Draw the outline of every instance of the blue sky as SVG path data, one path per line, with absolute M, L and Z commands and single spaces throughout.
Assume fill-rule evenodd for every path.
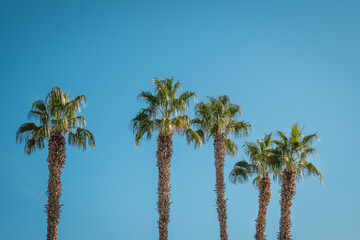
M 150 239 L 157 239 L 157 223 L 156 200 L 157 174 L 155 154 L 156 140 L 144 141 L 140 147 L 135 147 L 134 138 L 128 127 L 129 121 L 143 105 L 137 102 L 137 94 L 142 90 L 152 90 L 151 78 L 174 75 L 182 84 L 184 90 L 195 91 L 202 102 L 208 96 L 229 95 L 233 102 L 239 104 L 243 109 L 242 119 L 253 123 L 254 131 L 248 140 L 252 141 L 274 130 L 289 131 L 292 123 L 297 122 L 305 125 L 305 134 L 317 131 L 322 141 L 316 145 L 319 155 L 314 161 L 323 174 L 326 182 L 323 187 L 317 179 L 307 179 L 297 185 L 297 192 L 292 209 L 292 237 L 297 240 L 326 239 L 354 239 L 358 234 L 358 224 L 360 193 L 357 176 L 360 163 L 357 152 L 359 140 L 360 67 L 360 2 L 347 0 L 262 1 L 258 0 L 217 1 L 30 1 L 4 0 L 0 2 L 0 66 L 1 92 L 0 185 L 0 239 L 14 240 L 25 239 L 32 240 L 45 239 L 46 233 L 45 196 L 48 174 L 46 161 L 47 149 L 28 156 L 23 153 L 23 146 L 15 143 L 15 131 L 25 121 L 32 102 L 45 97 L 52 87 L 59 86 L 75 95 L 86 94 L 89 104 L 82 113 L 87 118 L 88 128 L 96 135 L 96 151 L 82 152 L 68 146 L 67 163 L 63 172 L 63 195 L 61 201 L 64 205 L 59 228 L 59 239 Z M 211 142 L 199 151 L 188 147 L 184 139 L 176 136 L 174 140 L 174 152 L 171 169 L 171 214 L 169 228 L 169 239 L 218 239 L 218 225 L 215 207 L 213 151 Z M 258 192 L 252 185 L 230 185 L 227 176 L 235 162 L 245 155 L 241 152 L 236 159 L 227 158 L 225 171 L 228 203 L 228 230 L 230 239 L 251 239 L 254 235 Z M 279 184 L 273 181 L 266 233 L 269 239 L 276 239 L 279 219 Z M 236 140 L 240 146 L 244 140 Z

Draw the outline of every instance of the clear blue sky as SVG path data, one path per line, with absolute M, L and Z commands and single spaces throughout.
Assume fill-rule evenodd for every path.
M 85 152 L 69 147 L 67 153 L 67 163 L 63 173 L 63 210 L 59 227 L 59 239 L 74 240 L 157 239 L 157 223 L 156 200 L 157 174 L 155 154 L 156 148 L 155 138 L 136 148 L 127 124 L 142 106 L 135 97 L 142 90 L 151 90 L 151 77 L 172 76 L 181 81 L 184 90 L 196 91 L 201 102 L 208 96 L 227 95 L 243 109 L 242 119 L 251 122 L 255 129 L 249 140 L 260 138 L 264 133 L 277 130 L 288 131 L 295 121 L 306 125 L 305 133 L 318 132 L 322 141 L 317 145 L 319 156 L 313 160 L 323 173 L 326 183 L 323 188 L 317 179 L 308 179 L 297 185 L 297 192 L 292 209 L 293 237 L 298 240 L 326 240 L 355 239 L 358 235 L 358 224 L 360 193 L 358 184 L 360 119 L 359 109 L 360 71 L 360 2 L 347 0 L 260 1 L 256 0 L 216 1 L 68 1 L 31 1 L 1 0 L 0 5 L 0 60 L 1 100 L 0 177 L 0 239 L 13 240 L 31 240 L 46 239 L 46 216 L 43 212 L 48 175 L 46 159 L 47 149 L 28 156 L 23 153 L 23 146 L 15 143 L 15 131 L 24 122 L 33 101 L 44 97 L 54 85 L 69 90 L 74 95 L 86 94 L 89 103 L 83 114 L 96 137 L 96 150 Z M 175 136 L 173 159 L 171 169 L 172 198 L 169 240 L 196 239 L 218 240 L 218 225 L 215 207 L 213 151 L 211 142 L 200 151 L 187 147 L 184 139 Z M 250 185 L 230 185 L 226 177 L 228 205 L 228 230 L 230 239 L 249 239 L 253 237 L 258 206 L 256 189 Z M 269 208 L 267 234 L 269 239 L 276 239 L 279 218 L 279 184 L 275 181 L 272 186 L 272 197 Z M 243 158 L 242 151 L 236 159 L 227 158 L 225 172 L 227 176 L 236 161 Z M 240 146 L 244 140 L 236 140 Z

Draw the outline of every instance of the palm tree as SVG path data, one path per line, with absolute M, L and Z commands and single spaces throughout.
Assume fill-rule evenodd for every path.
M 191 129 L 191 120 L 187 115 L 183 114 L 189 106 L 191 98 L 196 98 L 195 93 L 186 91 L 177 98 L 177 93 L 181 86 L 179 82 L 174 83 L 174 77 L 161 80 L 154 79 L 152 83 L 155 87 L 155 93 L 142 91 L 139 95 L 139 99 L 145 101 L 147 107 L 142 109 L 131 122 L 130 127 L 135 135 L 135 142 L 137 147 L 146 133 L 147 140 L 151 138 L 153 132 L 158 132 L 157 143 L 157 150 L 156 154 L 157 160 L 157 166 L 159 171 L 158 180 L 158 191 L 157 189 L 158 199 L 157 206 L 159 217 L 158 223 L 159 233 L 159 240 L 168 240 L 168 227 L 170 208 L 170 164 L 173 151 L 173 143 L 172 139 L 175 132 L 182 136 L 186 135 L 189 144 L 192 140 L 196 146 L 201 146 L 201 136 Z
M 318 139 L 318 135 L 316 133 L 305 136 L 302 135 L 303 128 L 302 128 L 297 124 L 293 124 L 290 135 L 288 138 L 284 132 L 278 131 L 278 134 L 281 140 L 274 140 L 278 157 L 283 166 L 282 177 L 281 202 L 280 200 L 281 207 L 280 228 L 278 235 L 278 240 L 289 240 L 291 235 L 290 234 L 291 221 L 290 216 L 290 208 L 292 204 L 292 200 L 295 195 L 295 180 L 299 181 L 305 176 L 318 176 L 323 185 L 324 181 L 321 174 L 313 164 L 307 161 L 307 158 L 311 155 L 316 154 L 316 149 L 312 147 L 313 142 Z
M 273 173 L 275 178 L 277 176 L 279 165 L 277 158 L 274 157 L 274 153 L 272 148 L 272 134 L 265 135 L 264 140 L 257 140 L 257 143 L 249 142 L 245 143 L 244 148 L 246 155 L 248 155 L 250 159 L 250 163 L 243 161 L 237 162 L 230 174 L 230 181 L 233 183 L 246 183 L 249 177 L 254 175 L 253 184 L 259 189 L 259 205 L 258 216 L 256 222 L 256 233 L 254 237 L 257 240 L 265 240 L 266 217 L 267 211 L 271 196 L 271 182 L 269 177 L 269 173 Z
M 209 98 L 207 103 L 202 102 L 196 105 L 195 112 L 197 117 L 191 122 L 199 128 L 200 135 L 206 136 L 208 139 L 212 137 L 214 141 L 213 141 L 215 156 L 216 180 L 215 191 L 217 195 L 217 209 L 220 228 L 220 240 L 228 240 L 227 225 L 226 203 L 225 194 L 224 169 L 225 157 L 226 153 L 231 156 L 235 156 L 238 151 L 238 146 L 228 137 L 233 134 L 235 137 L 246 136 L 251 128 L 250 124 L 236 119 L 241 116 L 241 109 L 238 105 L 231 103 L 228 96 L 224 95 L 217 98 Z
M 84 117 L 76 114 L 80 111 L 81 106 L 85 106 L 86 102 L 86 97 L 82 95 L 72 99 L 70 94 L 64 92 L 58 87 L 54 87 L 44 100 L 39 100 L 34 102 L 28 115 L 29 120 L 33 120 L 38 123 L 30 122 L 22 124 L 19 128 L 16 134 L 16 139 L 18 143 L 25 142 L 25 152 L 29 155 L 37 150 L 45 147 L 46 140 L 48 143 L 48 163 L 49 175 L 47 195 L 48 195 L 48 203 L 46 204 L 47 222 L 47 240 L 57 240 L 58 225 L 60 220 L 61 205 L 59 203 L 61 195 L 61 175 L 65 162 L 66 155 L 65 154 L 65 136 L 67 136 L 69 145 L 78 147 L 84 150 L 89 146 L 95 149 L 95 142 L 94 135 L 89 131 L 83 128 L 86 124 Z

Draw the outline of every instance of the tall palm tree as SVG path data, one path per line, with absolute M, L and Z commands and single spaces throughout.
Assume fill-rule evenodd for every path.
M 230 181 L 233 183 L 245 183 L 251 176 L 256 175 L 252 182 L 259 189 L 259 205 L 258 216 L 256 222 L 256 233 L 254 237 L 257 240 L 265 240 L 266 238 L 265 234 L 267 209 L 271 198 L 271 181 L 269 177 L 269 173 L 273 173 L 275 177 L 278 175 L 279 164 L 272 148 L 272 133 L 264 136 L 264 140 L 258 140 L 254 143 L 250 142 L 245 143 L 244 148 L 246 155 L 248 155 L 250 159 L 250 163 L 243 161 L 237 162 L 230 174 Z
M 295 180 L 299 181 L 305 176 L 318 176 L 321 182 L 324 183 L 324 181 L 321 174 L 313 164 L 307 161 L 307 158 L 311 155 L 316 154 L 316 149 L 312 145 L 314 141 L 318 139 L 318 135 L 316 133 L 305 136 L 302 135 L 303 128 L 302 128 L 297 124 L 293 124 L 290 135 L 288 138 L 284 132 L 278 131 L 278 134 L 281 140 L 274 140 L 278 154 L 278 156 L 283 166 L 282 178 L 281 201 L 280 200 L 281 208 L 280 227 L 278 235 L 278 240 L 287 240 L 291 239 L 290 230 L 291 225 L 290 210 L 295 193 L 295 186 L 296 188 Z
M 25 152 L 29 155 L 37 150 L 45 147 L 46 140 L 48 143 L 48 163 L 49 175 L 47 195 L 48 195 L 48 203 L 46 204 L 47 222 L 47 240 L 57 240 L 58 225 L 60 220 L 61 205 L 59 203 L 61 195 L 61 175 L 65 162 L 66 155 L 65 154 L 65 136 L 67 136 L 69 145 L 78 147 L 84 150 L 89 146 L 95 149 L 95 141 L 94 136 L 90 131 L 83 128 L 86 124 L 84 117 L 77 114 L 86 103 L 86 97 L 82 95 L 72 99 L 71 95 L 62 91 L 59 87 L 54 87 L 44 100 L 39 100 L 34 102 L 28 115 L 29 120 L 33 120 L 38 123 L 30 122 L 22 124 L 19 128 L 16 134 L 16 139 L 18 143 L 25 142 Z
M 174 83 L 174 77 L 161 80 L 154 79 L 152 83 L 155 88 L 155 93 L 144 91 L 139 94 L 139 99 L 145 101 L 147 107 L 142 109 L 131 122 L 130 127 L 135 135 L 135 142 L 137 147 L 146 133 L 147 140 L 151 138 L 153 132 L 158 132 L 157 143 L 157 150 L 156 154 L 157 160 L 157 166 L 159 171 L 158 180 L 158 191 L 157 189 L 158 199 L 157 206 L 159 217 L 158 223 L 159 233 L 159 240 L 168 240 L 168 227 L 170 208 L 170 164 L 173 151 L 173 143 L 172 139 L 175 132 L 182 136 L 186 135 L 189 144 L 192 140 L 196 146 L 201 146 L 201 136 L 191 129 L 191 119 L 184 113 L 189 106 L 191 98 L 196 98 L 195 93 L 186 91 L 177 98 L 177 93 L 181 86 L 179 82 Z
M 228 96 L 224 95 L 217 98 L 209 98 L 207 102 L 202 102 L 196 105 L 195 111 L 196 117 L 192 122 L 199 128 L 199 132 L 208 139 L 212 137 L 213 141 L 215 158 L 216 180 L 215 191 L 217 195 L 217 209 L 220 228 L 220 240 L 228 240 L 227 225 L 227 219 L 225 194 L 224 171 L 225 157 L 226 153 L 234 157 L 238 151 L 237 145 L 230 139 L 229 140 L 230 135 L 234 135 L 235 137 L 246 136 L 251 128 L 250 124 L 236 119 L 241 116 L 241 109 L 238 105 L 231 103 Z

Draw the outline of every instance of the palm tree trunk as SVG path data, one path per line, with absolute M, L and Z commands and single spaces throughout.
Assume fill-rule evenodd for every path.
M 158 182 L 158 190 L 157 192 L 158 196 L 158 200 L 157 204 L 159 216 L 158 224 L 159 234 L 159 240 L 168 240 L 168 228 L 170 208 L 170 164 L 173 151 L 172 143 L 172 134 L 167 135 L 159 134 L 157 141 L 157 151 L 156 155 L 157 159 L 157 166 L 159 171 Z
M 280 203 L 281 207 L 280 230 L 278 236 L 278 240 L 291 240 L 290 236 L 291 220 L 290 216 L 291 214 L 290 208 L 292 204 L 292 199 L 294 198 L 295 194 L 295 181 L 296 171 L 284 170 L 283 173 L 282 180 L 281 199 Z
M 270 201 L 271 195 L 271 188 L 270 190 L 271 182 L 269 177 L 269 173 L 266 173 L 266 176 L 262 178 L 260 182 L 259 183 L 259 206 L 258 217 L 256 221 L 256 233 L 254 237 L 257 240 L 264 240 L 267 238 L 265 237 L 266 219 L 267 209 Z
M 49 152 L 47 161 L 48 161 L 49 176 L 47 193 L 48 197 L 48 202 L 45 207 L 46 207 L 47 219 L 47 240 L 57 240 L 58 225 L 60 220 L 61 204 L 60 206 L 59 202 L 61 195 L 61 175 L 65 162 L 66 155 L 65 154 L 65 140 L 64 136 L 60 133 L 56 133 L 51 136 L 49 140 L 48 147 Z
M 228 240 L 227 227 L 227 217 L 225 193 L 224 172 L 225 153 L 226 149 L 225 143 L 226 139 L 222 134 L 217 134 L 214 138 L 214 146 L 215 162 L 216 176 L 216 180 L 215 191 L 217 195 L 217 207 L 218 217 L 220 228 L 220 240 Z

